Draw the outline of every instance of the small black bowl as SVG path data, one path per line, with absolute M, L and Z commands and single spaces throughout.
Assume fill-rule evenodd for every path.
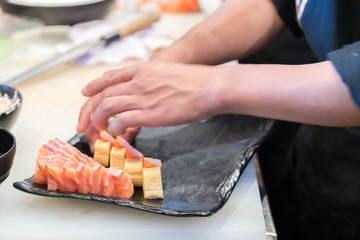
M 86 2 L 82 3 L 67 5 L 58 5 L 54 6 L 50 5 L 27 5 L 20 2 L 6 0 L 2 0 L 0 3 L 1 9 L 5 12 L 16 15 L 31 18 L 37 19 L 43 22 L 47 25 L 73 25 L 78 23 L 101 19 L 108 15 L 113 8 L 114 4 L 114 0 L 90 0 Z
M 1 96 L 8 95 L 9 99 L 13 99 L 15 95 L 19 101 L 17 104 L 8 110 L 4 112 L 0 113 L 0 127 L 9 130 L 13 127 L 19 116 L 21 107 L 22 105 L 22 98 L 23 100 L 21 93 L 16 89 L 6 85 L 1 85 L 0 83 L 0 92 Z
M 11 167 L 12 167 L 15 154 L 16 150 L 16 140 L 13 134 L 9 131 L 5 129 L 1 128 L 0 129 L 0 184 L 7 178 L 10 172 Z

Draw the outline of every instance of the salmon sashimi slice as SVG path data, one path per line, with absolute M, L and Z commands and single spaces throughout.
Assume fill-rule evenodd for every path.
M 76 190 L 76 182 L 75 182 L 68 178 L 64 176 L 62 169 L 62 165 L 65 164 L 62 160 L 58 160 L 60 161 L 53 161 L 50 163 L 46 164 L 46 169 L 48 173 L 48 176 L 56 182 L 58 186 L 58 190 L 64 192 L 75 192 Z
M 47 178 L 45 176 L 40 170 L 36 164 L 36 167 L 34 181 L 37 183 L 42 184 L 46 184 L 47 182 Z
M 49 176 L 46 169 L 46 164 L 55 161 L 57 161 L 56 156 L 48 155 L 43 157 L 38 157 L 36 167 L 35 177 L 34 181 L 37 183 L 41 184 L 46 184 L 49 178 Z M 37 180 L 41 179 L 41 182 Z M 55 183 L 51 184 L 54 185 Z M 53 180 L 51 177 L 50 178 Z M 45 180 L 45 183 L 44 182 Z
M 41 184 L 46 184 L 47 182 L 47 178 L 46 174 L 42 171 L 39 165 L 39 162 L 37 161 L 35 173 L 35 182 Z M 39 149 L 38 159 L 43 157 L 52 155 L 53 152 L 52 149 L 45 144 Z M 45 167 L 46 166 L 43 166 L 43 170 Z
M 110 142 L 113 146 L 115 143 L 115 139 L 111 134 L 104 130 L 101 130 L 99 134 L 100 135 L 100 139 L 104 141 Z
M 126 195 L 121 195 L 126 193 L 124 190 L 128 189 L 130 185 L 133 186 L 134 186 L 132 181 L 129 175 L 128 174 L 129 178 L 124 178 L 116 177 L 117 176 L 119 176 L 124 173 L 126 173 L 125 171 L 118 169 L 109 169 L 113 177 L 114 175 L 114 184 L 115 190 L 118 195 L 116 195 L 120 198 L 126 198 Z M 132 195 L 134 192 L 134 187 L 132 187 L 131 189 L 132 191 Z
M 84 170 L 83 171 L 84 166 L 81 164 L 76 163 L 72 162 L 68 162 L 63 165 L 63 170 L 62 170 L 65 176 L 70 179 L 74 182 L 76 183 L 76 191 L 80 193 L 84 193 L 85 194 L 90 193 L 90 187 L 87 182 L 86 180 L 86 176 Z
M 97 163 L 93 161 L 88 161 L 89 157 L 86 155 L 82 153 L 77 149 L 70 145 L 70 144 L 62 142 L 58 139 L 53 140 L 55 141 L 50 140 L 48 143 L 48 145 L 53 146 L 51 147 L 56 148 L 53 153 L 56 153 L 56 155 L 62 155 L 70 158 L 77 162 L 82 163 L 87 163 L 92 165 L 92 166 Z
M 37 163 L 36 165 L 35 174 L 34 181 L 37 183 L 41 184 L 45 184 L 47 183 L 47 179 L 45 174 L 41 171 Z
M 52 191 L 71 192 L 88 193 L 100 195 L 108 197 L 129 199 L 134 194 L 134 187 L 130 177 L 124 170 L 106 168 L 96 162 L 90 157 L 82 153 L 73 146 L 58 139 L 50 140 L 40 148 L 36 165 L 34 182 L 40 184 L 47 184 L 47 189 Z
M 112 145 L 113 146 L 121 148 L 125 148 L 126 154 L 126 158 L 133 159 L 144 159 L 144 155 L 133 147 L 131 146 L 129 142 L 128 142 L 123 138 L 117 135 L 115 139 L 111 134 L 104 130 L 101 130 L 100 133 L 100 138 L 102 141 L 106 141 L 111 143 Z
M 115 142 L 115 146 L 118 147 L 124 147 L 125 149 L 126 154 L 126 158 L 131 159 L 144 159 L 144 155 L 140 152 L 134 148 L 123 138 L 119 136 L 116 136 Z
M 160 167 L 160 171 L 162 168 L 162 163 L 160 159 L 156 159 L 148 157 L 145 157 L 143 163 L 143 168 L 158 167 Z

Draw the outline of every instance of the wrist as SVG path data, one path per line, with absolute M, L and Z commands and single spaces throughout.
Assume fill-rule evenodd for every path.
M 187 48 L 186 45 L 180 42 L 177 42 L 172 45 L 166 48 L 160 50 L 155 53 L 150 57 L 149 61 L 154 62 L 161 62 L 186 63 L 191 63 L 189 55 L 189 49 L 191 48 Z
M 219 115 L 220 114 L 234 113 L 237 111 L 232 107 L 235 106 L 238 108 L 239 104 L 238 100 L 238 95 L 240 80 L 236 77 L 238 69 L 240 65 L 233 66 L 225 65 L 219 65 L 214 67 L 215 71 L 210 78 L 208 89 L 209 109 L 211 116 Z

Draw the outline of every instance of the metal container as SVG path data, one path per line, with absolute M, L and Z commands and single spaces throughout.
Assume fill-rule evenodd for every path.
M 98 19 L 102 19 L 108 15 L 113 8 L 115 0 L 102 0 L 74 1 L 70 3 L 56 4 L 36 4 L 31 2 L 27 3 L 27 1 L 21 0 L 2 0 L 0 3 L 1 8 L 4 12 L 19 16 L 33 19 L 38 20 L 43 23 L 47 25 L 73 25 L 77 23 L 89 21 Z

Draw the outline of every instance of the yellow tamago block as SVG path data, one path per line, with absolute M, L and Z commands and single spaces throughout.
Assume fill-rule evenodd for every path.
M 110 166 L 109 165 L 110 152 L 111 148 L 111 143 L 106 141 L 100 140 L 102 139 L 97 139 L 94 146 L 94 155 L 93 159 L 101 164 L 106 167 Z
M 152 199 L 159 198 L 163 199 L 164 197 L 163 192 L 161 175 L 161 171 L 160 167 L 152 167 L 150 168 L 143 168 L 143 188 L 144 198 L 147 199 Z
M 128 173 L 130 176 L 135 187 L 136 186 L 142 186 L 143 178 L 143 160 L 141 159 L 130 159 L 126 158 L 125 160 L 124 167 L 124 171 Z
M 124 170 L 128 173 L 142 174 L 143 166 L 143 160 L 141 159 L 130 159 L 126 158 L 125 161 L 124 166 Z
M 111 168 L 124 169 L 125 159 L 125 148 L 113 147 L 112 148 L 110 154 L 110 166 Z
M 141 187 L 143 183 L 143 174 L 141 173 L 142 174 L 136 173 L 129 173 L 129 175 L 134 185 L 134 186 L 139 187 Z

